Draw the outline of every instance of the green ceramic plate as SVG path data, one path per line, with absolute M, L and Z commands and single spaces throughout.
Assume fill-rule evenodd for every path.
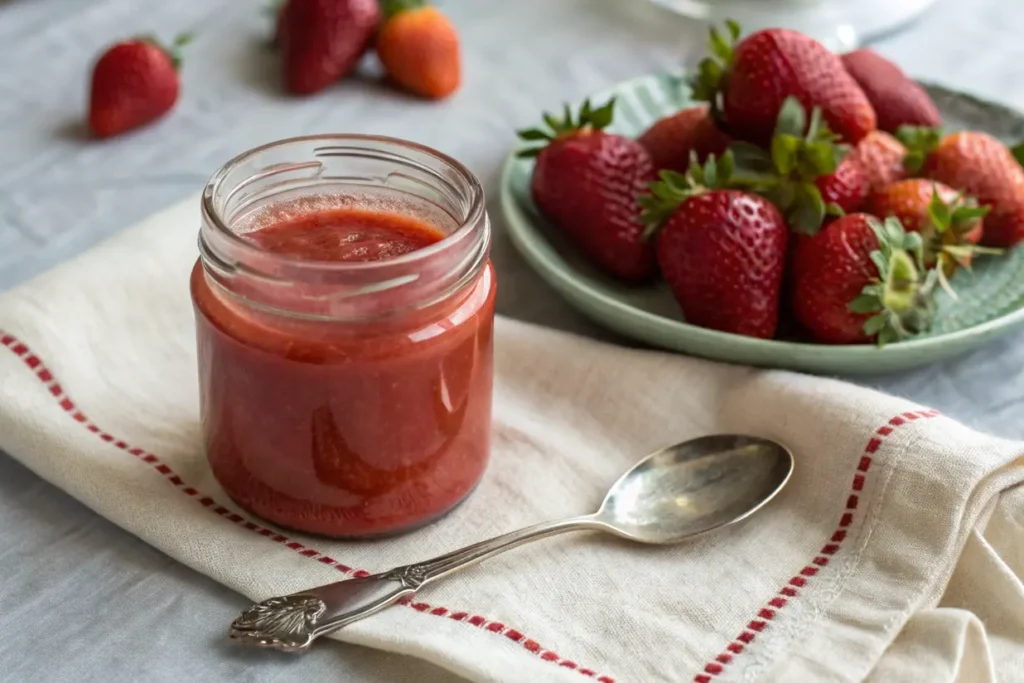
M 958 301 L 939 293 L 937 324 L 929 333 L 879 349 L 870 345 L 833 346 L 755 339 L 701 328 L 686 323 L 679 308 L 664 283 L 640 288 L 627 287 L 607 278 L 583 260 L 573 247 L 541 217 L 529 196 L 529 180 L 533 162 L 516 159 L 513 151 L 506 162 L 501 183 L 501 205 L 511 240 L 535 270 L 573 306 L 599 324 L 624 335 L 655 346 L 727 362 L 793 369 L 825 374 L 882 373 L 907 369 L 960 354 L 1007 332 L 1024 321 L 1024 247 L 1003 256 L 981 259 L 972 272 L 959 272 L 953 279 Z M 690 104 L 689 91 L 680 75 L 657 75 L 628 81 L 594 96 L 595 103 L 617 95 L 615 132 L 636 136 L 657 118 Z M 1024 139 L 1024 115 L 1008 108 L 935 86 L 927 86 L 950 128 L 982 129 L 1008 141 Z

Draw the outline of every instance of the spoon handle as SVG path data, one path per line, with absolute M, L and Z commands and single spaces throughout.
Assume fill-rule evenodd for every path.
M 570 519 L 539 524 L 506 534 L 418 563 L 397 567 L 382 573 L 337 582 L 285 596 L 271 598 L 251 607 L 231 624 L 230 638 L 244 642 L 291 652 L 304 652 L 315 639 L 376 613 L 402 599 L 413 596 L 423 586 L 473 564 L 531 541 L 571 531 L 584 530 L 607 530 L 607 525 L 595 516 L 584 516 Z

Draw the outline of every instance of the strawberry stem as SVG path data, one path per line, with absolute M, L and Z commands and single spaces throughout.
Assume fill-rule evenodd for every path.
M 901 126 L 897 131 L 896 137 L 908 150 L 903 163 L 905 169 L 912 174 L 916 174 L 920 172 L 930 154 L 935 150 L 943 136 L 942 130 L 937 128 L 918 126 Z
M 689 169 L 685 175 L 674 171 L 664 170 L 659 172 L 660 182 L 651 183 L 649 193 L 637 197 L 641 208 L 641 221 L 646 227 L 643 238 L 648 239 L 655 234 L 669 217 L 687 200 L 711 190 L 730 187 L 734 164 L 733 154 L 728 151 L 717 161 L 713 155 L 709 155 L 703 166 L 699 162 L 697 154 L 694 150 L 691 154 Z
M 702 59 L 698 66 L 697 72 L 689 81 L 694 99 L 709 102 L 709 113 L 718 125 L 724 129 L 723 102 L 723 88 L 733 63 L 735 46 L 742 32 L 740 25 L 731 19 L 725 22 L 727 35 L 723 35 L 719 28 L 712 26 L 709 30 L 708 48 L 709 56 Z

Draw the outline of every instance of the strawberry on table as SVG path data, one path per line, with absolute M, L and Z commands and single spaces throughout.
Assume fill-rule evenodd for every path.
M 770 151 L 746 142 L 734 142 L 730 147 L 736 156 L 737 169 L 735 181 L 769 198 L 781 211 L 790 227 L 797 232 L 813 235 L 821 226 L 828 212 L 837 215 L 858 210 L 868 194 L 868 182 L 861 168 L 849 155 L 849 146 L 841 144 L 823 120 L 821 110 L 815 106 L 809 121 L 803 108 L 795 97 L 786 98 L 778 115 L 775 132 L 770 144 Z
M 820 106 L 824 118 L 831 129 L 847 142 L 856 143 L 876 127 L 875 112 L 861 88 L 844 69 L 840 58 L 814 39 L 793 30 L 775 28 L 758 31 L 738 41 L 741 28 L 734 22 L 728 22 L 729 37 L 711 28 L 710 45 L 711 55 L 703 60 L 692 83 L 695 97 L 711 103 L 713 113 L 722 120 L 722 128 L 734 137 L 760 144 L 767 144 L 771 137 L 780 108 L 787 97 L 795 97 L 806 110 Z
M 455 28 L 444 14 L 423 0 L 381 0 L 385 18 L 378 35 L 376 48 L 380 59 L 389 77 L 399 85 L 415 94 L 432 99 L 446 98 L 457 90 L 461 81 L 461 62 L 459 37 Z
M 911 170 L 975 197 L 980 204 L 991 209 L 985 219 L 982 243 L 994 247 L 1011 247 L 1024 240 L 1024 171 L 1012 152 L 997 139 L 985 133 L 974 131 L 962 131 L 943 137 L 937 129 L 906 127 L 900 130 L 900 137 L 909 150 L 907 164 Z
M 606 272 L 626 282 L 641 282 L 651 279 L 655 273 L 654 246 L 644 238 L 637 199 L 657 177 L 650 156 L 638 141 L 603 131 L 612 122 L 615 98 L 595 110 L 587 100 L 575 117 L 567 105 L 562 119 L 549 115 L 543 116 L 547 127 L 520 131 L 519 135 L 524 141 L 542 143 L 519 153 L 520 157 L 536 157 L 531 183 L 531 193 L 539 209 L 561 229 L 590 260 Z
M 904 159 L 907 154 L 907 149 L 900 141 L 888 133 L 878 130 L 870 133 L 859 142 L 851 153 L 851 159 L 859 165 L 866 178 L 870 191 L 876 191 L 890 184 L 906 178 L 907 172 L 904 166 Z
M 874 193 L 867 202 L 867 210 L 876 216 L 896 217 L 907 231 L 919 233 L 923 240 L 923 263 L 928 269 L 940 263 L 942 276 L 949 277 L 957 267 L 969 268 L 974 255 L 993 251 L 975 247 L 983 233 L 983 218 L 989 211 L 988 207 L 980 207 L 973 198 L 964 196 L 949 186 L 928 179 L 912 178 L 891 184 Z
M 860 49 L 843 55 L 841 59 L 847 71 L 860 86 L 875 110 L 878 128 L 894 134 L 903 125 L 938 127 L 942 121 L 939 111 L 924 88 L 905 74 L 896 64 L 870 49 Z
M 371 44 L 380 16 L 377 0 L 286 0 L 277 17 L 276 34 L 281 49 L 283 82 L 286 89 L 294 94 L 311 94 L 322 90 L 351 72 Z
M 96 136 L 103 139 L 149 123 L 169 112 L 178 98 L 180 87 L 178 72 L 181 60 L 179 51 L 191 38 L 187 35 L 180 35 L 169 48 L 162 46 L 155 38 L 145 37 L 119 42 L 105 51 L 93 68 L 88 117 L 89 127 Z
M 660 119 L 653 124 L 637 139 L 651 155 L 655 168 L 673 170 L 684 174 L 689 167 L 692 152 L 696 152 L 701 164 L 709 155 L 722 156 L 731 139 L 720 130 L 709 114 L 709 108 L 706 104 L 688 108 Z
M 800 236 L 793 254 L 791 266 L 791 306 L 795 317 L 818 342 L 833 344 L 854 344 L 875 341 L 880 345 L 898 341 L 909 335 L 929 329 L 933 313 L 933 295 L 938 272 L 924 270 L 922 263 L 922 239 L 918 233 L 906 233 L 897 219 L 891 217 L 883 223 L 873 216 L 856 213 L 836 219 L 812 237 Z
M 762 338 L 773 338 L 778 324 L 780 292 L 787 249 L 788 230 L 779 211 L 763 197 L 743 191 L 727 189 L 733 164 L 732 155 L 727 152 L 719 162 L 710 156 L 703 168 L 695 160 L 687 177 L 673 171 L 662 171 L 661 182 L 653 185 L 650 194 L 641 199 L 650 232 L 657 232 L 656 249 L 658 264 L 688 322 L 699 326 L 736 334 Z

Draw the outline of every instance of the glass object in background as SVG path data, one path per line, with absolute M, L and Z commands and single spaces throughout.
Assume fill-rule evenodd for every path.
M 335 135 L 284 140 L 245 153 L 217 171 L 204 193 L 199 260 L 192 271 L 191 288 L 196 312 L 202 429 L 211 469 L 226 493 L 240 506 L 280 526 L 331 536 L 370 536 L 403 531 L 438 518 L 468 495 L 484 472 L 489 450 L 495 276 L 488 259 L 490 231 L 480 184 L 462 164 L 425 147 L 389 138 Z
M 847 51 L 865 43 L 880 35 L 894 30 L 917 18 L 938 0 L 650 0 L 656 4 L 688 17 L 719 24 L 730 18 L 740 23 L 745 34 L 767 27 L 784 27 L 798 30 L 814 37 L 835 51 Z

